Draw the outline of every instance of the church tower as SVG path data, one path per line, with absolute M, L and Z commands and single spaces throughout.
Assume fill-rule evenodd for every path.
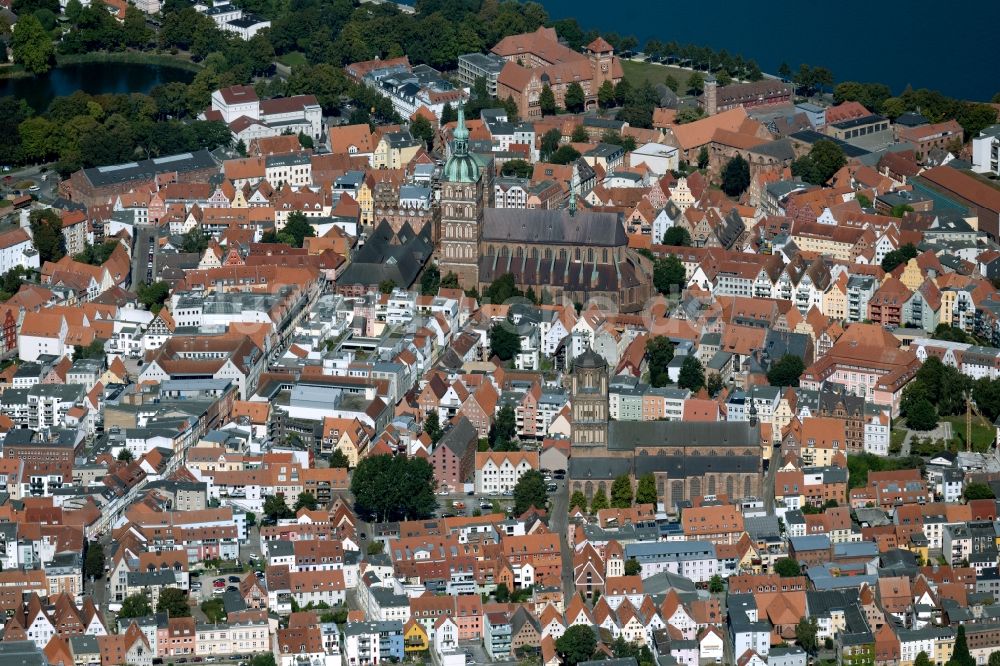
M 478 156 L 469 152 L 469 131 L 465 122 L 464 108 L 460 107 L 458 111 L 458 122 L 453 134 L 452 153 L 444 168 L 441 187 L 441 243 L 439 264 L 442 276 L 450 272 L 456 273 L 461 286 L 466 289 L 478 287 L 478 264 L 484 201 L 485 165 Z
M 575 455 L 599 455 L 607 451 L 608 443 L 608 433 L 609 405 L 608 367 L 606 361 L 589 348 L 574 361 L 571 386 L 572 448 Z
M 716 78 L 710 74 L 704 79 L 704 108 L 706 116 L 712 116 L 717 114 L 718 110 L 718 103 L 717 99 L 718 95 L 718 86 Z

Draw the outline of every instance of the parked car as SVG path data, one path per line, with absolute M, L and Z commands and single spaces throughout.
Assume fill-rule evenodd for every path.
M 232 575 L 228 577 L 228 582 L 233 583 L 239 583 L 241 579 L 240 578 L 239 576 Z
M 200 590 L 202 586 L 200 582 L 194 582 L 190 584 L 191 590 L 196 591 Z

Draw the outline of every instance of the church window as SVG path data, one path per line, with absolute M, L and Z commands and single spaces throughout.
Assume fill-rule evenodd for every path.
M 716 494 L 716 478 L 713 474 L 713 476 L 709 477 L 708 484 L 708 494 L 712 495 Z
M 587 261 L 589 262 L 593 262 L 594 260 L 594 253 L 592 248 L 588 248 L 587 255 Z

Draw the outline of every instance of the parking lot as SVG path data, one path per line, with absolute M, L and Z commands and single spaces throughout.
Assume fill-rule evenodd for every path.
M 437 515 L 441 517 L 452 515 L 459 515 L 472 516 L 477 510 L 484 514 L 492 511 L 494 503 L 499 504 L 500 509 L 505 512 L 513 508 L 513 492 L 499 495 L 489 495 L 477 493 L 455 492 L 437 494 L 439 507 Z M 546 488 L 550 496 L 559 493 L 566 486 L 565 470 L 543 470 L 546 475 Z M 562 478 L 557 478 L 558 472 L 562 472 Z

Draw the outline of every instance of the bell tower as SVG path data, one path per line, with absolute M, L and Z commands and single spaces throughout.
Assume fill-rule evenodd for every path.
M 606 361 L 589 348 L 574 361 L 571 385 L 572 447 L 576 455 L 598 455 L 607 452 L 609 407 L 608 396 L 608 367 Z

